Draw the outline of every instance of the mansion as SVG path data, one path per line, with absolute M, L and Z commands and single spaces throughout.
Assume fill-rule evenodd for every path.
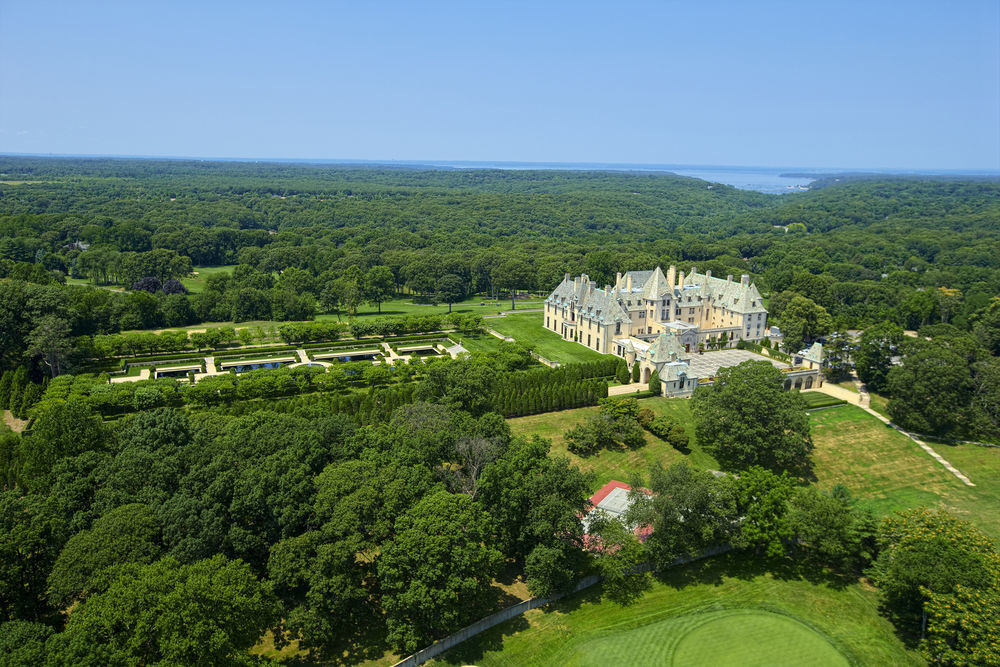
M 767 314 L 759 291 L 746 274 L 736 282 L 731 275 L 724 279 L 713 277 L 710 271 L 700 274 L 693 267 L 688 274 L 671 266 L 665 274 L 660 267 L 650 271 L 632 271 L 617 275 L 615 284 L 599 288 L 586 274 L 572 279 L 569 273 L 544 302 L 544 326 L 567 340 L 571 340 L 599 352 L 625 358 L 629 365 L 640 363 L 642 381 L 646 383 L 654 369 L 659 375 L 666 396 L 690 394 L 698 383 L 709 381 L 715 373 L 699 360 L 693 364 L 701 351 L 710 347 L 732 349 L 740 339 L 760 344 L 766 337 L 777 343 L 778 331 L 767 327 Z M 789 375 L 809 374 L 808 387 L 818 381 L 823 349 L 818 343 L 795 359 L 803 365 Z M 793 379 L 788 386 L 805 387 L 805 377 Z

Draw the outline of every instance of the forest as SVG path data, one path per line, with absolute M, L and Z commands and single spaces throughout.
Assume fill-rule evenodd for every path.
M 1000 573 L 996 545 L 971 526 L 946 515 L 918 511 L 882 519 L 856 503 L 846 488 L 824 493 L 809 485 L 811 439 L 802 401 L 785 391 L 771 365 L 738 367 L 692 399 L 698 438 L 732 477 L 677 466 L 648 471 L 653 496 L 640 498 L 629 520 L 653 530 L 644 545 L 614 522 L 595 523 L 586 536 L 581 520 L 594 479 L 550 452 L 545 439 L 513 435 L 505 418 L 589 406 L 596 412 L 567 436 L 574 453 L 639 446 L 645 429 L 682 449 L 688 436 L 671 420 L 642 413 L 634 399 L 608 398 L 608 383 L 630 376 L 617 358 L 544 369 L 525 346 L 498 342 L 492 351 L 405 365 L 280 368 L 188 381 L 166 378 L 110 385 L 108 374 L 132 354 L 168 361 L 254 342 L 241 322 L 275 322 L 268 344 L 278 350 L 341 339 L 389 341 L 446 330 L 472 336 L 484 326 L 479 315 L 355 318 L 361 304 L 380 306 L 404 294 L 416 304 L 545 295 L 567 273 L 612 283 L 616 272 L 677 264 L 720 275 L 750 273 L 793 352 L 817 339 L 827 343 L 830 382 L 855 372 L 887 401 L 894 422 L 941 438 L 1000 439 L 1000 180 L 858 179 L 788 195 L 767 195 L 662 173 L 410 169 L 269 163 L 0 157 L 0 407 L 23 419 L 23 432 L 0 431 L 0 649 L 15 664 L 252 664 L 265 660 L 249 650 L 264 641 L 277 651 L 292 643 L 304 660 L 354 663 L 414 651 L 503 605 L 496 581 L 512 574 L 537 596 L 563 591 L 585 574 L 602 574 L 609 599 L 627 605 L 645 584 L 631 569 L 647 558 L 662 566 L 720 542 L 754 555 L 792 556 L 849 577 L 867 573 L 884 594 L 886 614 L 911 639 L 931 614 L 927 649 L 953 651 L 952 662 L 996 654 L 986 639 L 966 637 L 941 608 L 961 603 L 971 619 L 997 608 Z M 753 429 L 724 432 L 727 411 L 772 405 Z M 957 558 L 954 570 L 934 580 L 933 563 L 941 552 Z M 184 281 L 208 266 L 201 288 L 189 290 Z M 970 586 L 983 582 L 989 601 L 970 600 Z M 914 564 L 919 577 L 902 575 L 897 554 Z M 775 418 L 785 426 L 777 439 L 766 435 Z M 203 324 L 206 331 L 152 332 Z

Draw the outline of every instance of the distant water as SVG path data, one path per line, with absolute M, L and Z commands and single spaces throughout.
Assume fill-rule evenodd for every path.
M 487 161 L 338 159 L 266 158 L 167 156 L 93 155 L 60 155 L 39 156 L 40 157 L 162 159 L 234 162 L 262 162 L 300 164 L 318 164 L 431 169 L 567 170 L 586 171 L 667 172 L 731 186 L 739 189 L 782 194 L 807 189 L 813 178 L 789 177 L 781 174 L 809 174 L 819 176 L 848 173 L 942 176 L 956 177 L 965 176 L 979 176 L 1000 177 L 1000 169 L 972 170 L 943 170 L 859 168 L 769 167 L 702 165 L 621 163 L 586 163 Z
M 595 163 L 540 163 L 449 161 L 432 162 L 416 162 L 419 166 L 433 166 L 459 169 L 562 170 L 586 170 L 666 172 L 732 186 L 740 189 L 771 193 L 785 193 L 805 189 L 813 179 L 785 177 L 780 174 L 807 171 L 800 168 L 738 167 L 731 166 L 647 164 Z M 809 174 L 818 171 L 809 169 Z M 828 170 L 832 173 L 839 170 Z

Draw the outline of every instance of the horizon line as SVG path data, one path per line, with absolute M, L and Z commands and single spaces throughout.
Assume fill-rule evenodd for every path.
M 669 168 L 692 169 L 702 168 L 719 169 L 762 169 L 775 170 L 790 169 L 826 172 L 830 174 L 847 173 L 887 173 L 931 175 L 939 174 L 986 175 L 1000 175 L 1000 168 L 863 167 L 828 167 L 785 165 L 751 165 L 695 163 L 593 162 L 559 161 L 460 159 L 403 159 L 262 157 L 160 155 L 152 154 L 78 153 L 28 153 L 0 151 L 0 157 L 70 158 L 83 159 L 160 160 L 182 161 L 305 164 L 330 164 L 383 166 L 408 165 L 427 167 L 478 168 L 490 168 L 489 165 L 528 166 L 542 170 L 558 168 L 585 171 L 599 171 L 603 169 L 638 171 L 664 171 Z M 504 169 L 499 166 L 493 168 Z

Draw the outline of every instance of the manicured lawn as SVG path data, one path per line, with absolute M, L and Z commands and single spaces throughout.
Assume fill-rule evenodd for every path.
M 470 352 L 479 352 L 492 353 L 496 352 L 503 341 L 489 334 L 467 335 L 452 334 L 452 338 Z
M 368 317 L 414 315 L 441 315 L 450 312 L 447 304 L 432 305 L 428 304 L 418 304 L 413 302 L 413 297 L 407 295 L 381 303 L 381 314 L 374 305 L 362 304 L 354 317 Z M 495 315 L 501 312 L 510 310 L 510 301 L 492 301 L 479 296 L 474 296 L 459 302 L 452 304 L 451 310 L 458 313 L 488 315 Z M 544 303 L 540 300 L 535 301 L 517 301 L 517 309 L 526 308 L 541 308 Z M 318 315 L 316 319 L 337 319 L 335 314 Z
M 222 265 L 218 266 L 205 266 L 193 267 L 192 276 L 180 280 L 191 293 L 199 293 L 204 291 L 209 276 L 220 273 L 232 271 L 236 265 Z
M 487 320 L 486 324 L 501 334 L 512 337 L 521 344 L 532 347 L 538 354 L 548 359 L 562 363 L 585 362 L 605 358 L 606 356 L 577 343 L 564 340 L 556 333 L 543 328 L 543 312 L 534 312 L 511 315 Z
M 1000 449 L 968 445 L 952 445 L 929 443 L 937 452 L 971 478 L 976 487 L 966 486 L 909 439 L 859 408 L 848 405 L 811 413 L 810 417 L 815 448 L 813 455 L 816 484 L 826 490 L 837 484 L 844 484 L 855 497 L 862 499 L 880 514 L 920 506 L 943 509 L 971 522 L 1000 543 Z
M 508 423 L 515 434 L 531 435 L 536 434 L 552 440 L 551 455 L 567 457 L 571 462 L 585 472 L 593 472 L 592 486 L 595 491 L 612 479 L 627 482 L 636 474 L 646 478 L 652 465 L 657 462 L 665 468 L 684 459 L 698 468 L 718 469 L 718 463 L 707 453 L 695 444 L 694 429 L 689 408 L 690 402 L 685 399 L 670 399 L 657 397 L 639 400 L 640 407 L 650 409 L 658 415 L 666 415 L 680 422 L 688 432 L 690 452 L 682 453 L 648 432 L 645 432 L 646 446 L 637 449 L 605 450 L 587 457 L 580 457 L 567 451 L 564 435 L 567 430 L 599 411 L 597 406 L 510 419 Z
M 928 443 L 942 456 L 970 478 L 976 486 L 971 488 L 961 484 L 953 484 L 941 490 L 940 506 L 950 511 L 956 515 L 975 524 L 1000 544 L 1000 448 L 974 445 L 953 445 L 928 441 Z
M 471 639 L 438 658 L 446 664 L 507 665 L 739 665 L 924 665 L 918 653 L 906 649 L 889 622 L 878 614 L 877 592 L 863 584 L 828 579 L 821 573 L 795 571 L 789 563 L 770 564 L 777 574 L 768 573 L 769 565 L 752 556 L 732 555 L 718 557 L 663 573 L 645 595 L 629 608 L 601 601 L 599 586 L 523 615 Z

